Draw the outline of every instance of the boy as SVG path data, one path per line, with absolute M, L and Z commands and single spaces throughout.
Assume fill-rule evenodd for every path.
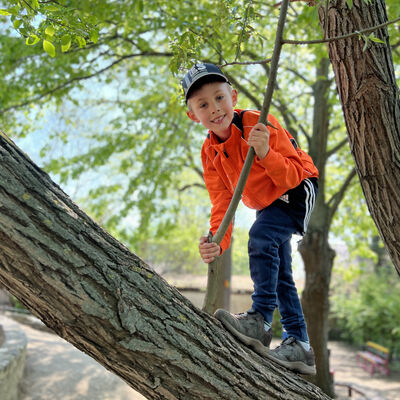
M 251 310 L 240 314 L 231 314 L 224 310 L 217 310 L 215 315 L 230 332 L 262 354 L 272 358 L 283 366 L 302 374 L 315 374 L 314 354 L 310 346 L 302 309 L 292 276 L 290 239 L 293 233 L 304 234 L 316 198 L 318 172 L 310 157 L 299 149 L 294 139 L 283 129 L 272 115 L 267 116 L 271 127 L 258 123 L 259 111 L 234 109 L 238 95 L 220 69 L 212 64 L 196 64 L 184 77 L 182 84 L 188 109 L 187 114 L 191 120 L 202 124 L 209 131 L 202 148 L 202 159 L 205 183 L 212 203 L 210 232 L 215 234 L 228 207 L 238 180 L 249 146 L 253 147 L 256 155 L 242 197 L 244 205 L 257 210 L 256 219 L 250 230 L 248 247 L 251 277 L 254 283 L 253 303 Z M 229 247 L 232 228 L 232 223 L 220 245 L 209 243 L 206 236 L 200 239 L 199 250 L 204 263 L 210 263 Z M 277 305 L 282 316 L 282 323 L 288 337 L 275 350 L 267 351 L 272 337 L 271 327 L 273 312 Z

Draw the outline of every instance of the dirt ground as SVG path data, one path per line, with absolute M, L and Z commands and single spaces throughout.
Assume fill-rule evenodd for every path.
M 131 389 L 126 383 L 85 354 L 54 334 L 35 329 L 25 324 L 18 323 L 19 328 L 23 330 L 28 338 L 28 343 L 26 367 L 20 400 L 145 400 L 143 396 Z M 372 377 L 357 365 L 355 353 L 358 349 L 339 342 L 330 342 L 329 347 L 331 351 L 331 367 L 334 371 L 335 382 L 351 384 L 364 393 L 366 397 L 353 392 L 351 399 L 388 400 L 400 400 L 400 372 L 393 372 L 390 378 L 379 374 Z M 340 400 L 348 399 L 346 387 L 334 386 Z M 0 324 L 4 325 L 17 324 L 17 322 L 0 315 Z M 273 346 L 280 343 L 274 339 Z

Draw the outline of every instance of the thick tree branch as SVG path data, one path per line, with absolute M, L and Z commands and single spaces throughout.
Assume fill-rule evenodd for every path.
M 242 345 L 213 318 L 197 309 L 174 288 L 170 286 L 149 266 L 91 220 L 44 172 L 28 159 L 15 145 L 0 134 L 0 283 L 21 300 L 30 310 L 59 335 L 90 356 L 127 382 L 130 386 L 150 399 L 207 399 L 230 400 L 275 398 L 290 399 L 297 398 L 315 400 L 329 399 L 321 390 L 265 357 L 260 356 Z

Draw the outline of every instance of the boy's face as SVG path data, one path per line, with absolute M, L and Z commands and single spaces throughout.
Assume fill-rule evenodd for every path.
M 236 104 L 237 100 L 237 91 L 231 87 L 227 82 L 211 82 L 203 85 L 191 95 L 188 101 L 189 110 L 186 114 L 194 121 L 200 123 L 206 128 L 212 131 L 222 139 L 227 139 L 230 135 L 230 127 L 234 114 L 233 108 Z

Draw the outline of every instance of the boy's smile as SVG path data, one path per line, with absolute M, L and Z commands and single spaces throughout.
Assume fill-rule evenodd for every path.
M 234 114 L 233 108 L 236 104 L 237 100 L 237 94 L 236 90 L 231 88 L 226 82 L 213 82 L 205 84 L 191 95 L 188 102 L 190 110 L 186 113 L 193 121 L 201 123 L 206 128 L 212 131 L 224 141 L 230 136 L 230 127 Z

